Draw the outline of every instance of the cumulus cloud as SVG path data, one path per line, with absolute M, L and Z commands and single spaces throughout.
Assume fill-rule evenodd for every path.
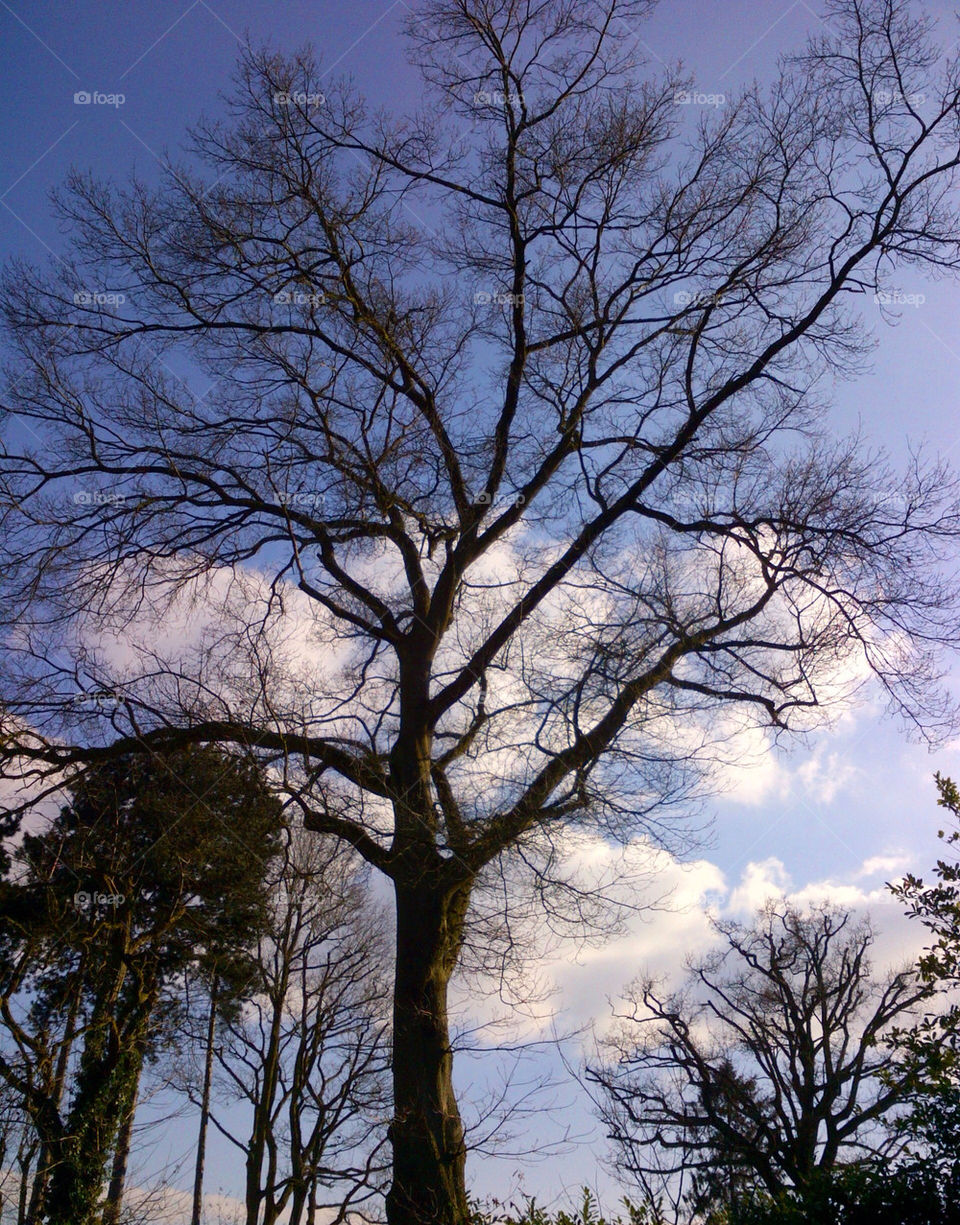
M 756 727 L 745 727 L 730 734 L 715 764 L 713 779 L 723 798 L 741 805 L 756 807 L 775 799 L 780 801 L 796 796 L 819 805 L 828 805 L 862 777 L 862 769 L 841 749 L 831 749 L 826 735 L 818 736 L 810 747 L 788 749 L 778 745 L 766 730 Z
M 137 690 L 149 708 L 252 719 L 365 739 L 368 724 L 388 734 L 395 711 L 396 662 L 388 651 L 371 660 L 369 648 L 294 583 L 246 566 L 205 568 L 196 557 L 155 566 L 148 589 L 122 569 L 111 576 L 98 619 L 81 625 L 78 644 L 108 689 Z M 745 599 L 759 580 L 753 555 L 732 545 L 721 556 L 659 558 L 663 574 L 638 576 L 633 555 L 606 557 L 612 576 L 577 575 L 533 610 L 515 643 L 488 675 L 483 745 L 450 765 L 451 780 L 463 794 L 498 803 L 499 788 L 519 787 L 543 763 L 544 750 L 561 748 L 569 739 L 576 721 L 582 726 L 608 709 L 611 674 L 627 672 L 650 646 L 641 629 L 643 599 L 657 603 L 660 580 L 698 615 L 709 615 L 714 567 L 727 567 L 738 599 Z M 675 692 L 669 702 L 650 698 L 624 731 L 618 746 L 633 760 L 671 759 L 673 752 L 704 764 L 710 783 L 740 802 L 756 805 L 796 785 L 826 803 L 849 781 L 850 773 L 837 758 L 816 756 L 791 773 L 753 713 L 700 709 L 692 697 L 688 710 Z M 519 527 L 477 561 L 453 613 L 453 623 L 436 656 L 437 684 L 455 674 L 561 545 L 531 547 Z M 802 716 L 812 726 L 848 718 L 866 673 L 864 661 L 839 651 L 818 668 L 818 705 Z M 351 573 L 388 605 L 401 609 L 406 580 L 399 556 L 384 543 L 350 559 Z M 473 690 L 449 713 L 444 733 L 467 727 L 475 714 Z M 770 611 L 769 637 L 790 636 L 791 610 Z M 597 676 L 580 686 L 583 661 L 597 655 Z M 440 555 L 420 559 L 429 583 L 437 577 Z M 680 673 L 696 667 L 690 658 L 677 666 Z M 634 792 L 644 784 L 639 775 L 629 780 Z
M 912 863 L 914 857 L 909 853 L 901 851 L 883 855 L 873 856 L 864 861 L 857 873 L 857 878 L 868 878 L 881 875 L 887 878 L 902 875 Z
M 826 752 L 821 744 L 809 759 L 796 768 L 794 776 L 802 791 L 817 802 L 823 804 L 830 804 L 837 795 L 858 777 L 859 773 L 858 767 L 837 752 Z
M 637 895 L 617 934 L 598 946 L 559 942 L 548 965 L 542 958 L 537 969 L 553 989 L 539 1010 L 529 1013 L 519 1025 L 528 1038 L 552 1026 L 568 1031 L 595 1020 L 602 1028 L 625 987 L 640 974 L 651 975 L 670 986 L 679 983 L 687 959 L 707 951 L 717 940 L 710 921 L 714 917 L 747 922 L 765 902 L 781 897 L 802 908 L 827 902 L 859 914 L 870 913 L 878 929 L 873 959 L 877 970 L 913 961 L 925 943 L 926 932 L 917 922 L 908 920 L 884 883 L 911 867 L 911 857 L 898 850 L 870 856 L 845 874 L 795 883 L 784 861 L 775 856 L 748 862 L 734 878 L 706 858 L 683 864 L 666 852 L 648 850 L 649 895 Z M 605 856 L 610 863 L 618 852 L 598 840 L 589 851 L 594 868 Z M 482 1008 L 471 1015 L 489 1020 L 493 1013 Z M 461 995 L 460 1010 L 469 1010 L 470 1001 Z
M 790 878 L 783 863 L 775 857 L 769 857 L 761 861 L 748 863 L 742 872 L 739 883 L 727 892 L 722 910 L 725 915 L 741 918 L 755 912 L 771 900 L 786 896 L 790 887 Z

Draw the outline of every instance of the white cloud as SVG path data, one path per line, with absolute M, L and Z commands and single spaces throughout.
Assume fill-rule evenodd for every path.
M 715 783 L 728 801 L 756 807 L 774 795 L 784 796 L 788 787 L 789 774 L 781 759 L 781 755 L 767 732 L 759 727 L 749 727 L 736 732 L 727 743 L 724 759 L 718 762 L 714 772 Z
M 642 973 L 677 985 L 687 959 L 702 954 L 716 941 L 710 916 L 746 921 L 771 898 L 786 898 L 801 908 L 828 902 L 860 914 L 870 912 L 878 931 L 872 957 L 877 970 L 915 960 L 928 935 L 916 921 L 907 919 L 883 882 L 907 867 L 911 858 L 898 850 L 870 856 L 843 877 L 830 876 L 796 885 L 782 860 L 774 856 L 746 863 L 737 879 L 729 880 L 717 865 L 704 858 L 684 865 L 665 852 L 651 852 L 649 894 L 634 897 L 635 907 L 619 932 L 600 946 L 575 947 L 572 942 L 560 943 L 549 965 L 541 961 L 537 968 L 554 990 L 543 1008 L 520 1021 L 519 1028 L 526 1037 L 544 1033 L 554 1024 L 561 1032 L 594 1021 L 603 1029 L 627 984 Z M 618 852 L 596 839 L 593 846 L 584 847 L 594 867 L 605 857 L 608 866 Z M 461 1010 L 470 1010 L 470 1000 L 460 997 Z
M 852 762 L 844 760 L 839 752 L 826 752 L 822 744 L 817 747 L 812 756 L 794 771 L 793 777 L 803 792 L 820 804 L 830 804 L 838 794 L 858 777 L 859 770 Z
M 873 856 L 864 861 L 856 875 L 858 879 L 881 875 L 888 877 L 900 876 L 914 862 L 914 856 L 905 852 L 899 851 L 888 854 Z
M 723 755 L 714 768 L 713 778 L 725 801 L 757 808 L 773 799 L 783 801 L 793 794 L 820 805 L 830 804 L 862 776 L 862 771 L 842 750 L 829 748 L 831 732 L 823 732 L 816 735 L 811 747 L 777 745 L 768 731 L 758 727 L 747 727 L 730 733 L 723 746 Z
M 741 918 L 758 910 L 769 901 L 787 895 L 790 887 L 790 879 L 783 862 L 773 856 L 761 861 L 748 863 L 743 870 L 739 884 L 728 893 L 724 913 Z

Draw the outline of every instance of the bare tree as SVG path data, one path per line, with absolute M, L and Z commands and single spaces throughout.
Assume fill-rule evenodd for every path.
M 874 976 L 868 956 L 874 937 L 870 922 L 825 905 L 804 914 L 785 902 L 771 902 L 750 927 L 728 922 L 715 923 L 722 947 L 690 964 L 683 989 L 664 997 L 651 980 L 641 980 L 630 993 L 631 1008 L 612 1046 L 613 1060 L 589 1070 L 588 1079 L 600 1088 L 599 1105 L 614 1146 L 617 1168 L 633 1177 L 654 1201 L 668 1191 L 694 1215 L 745 1190 L 778 1191 L 806 1187 L 817 1172 L 847 1161 L 891 1156 L 903 1142 L 903 1135 L 889 1124 L 914 1087 L 914 1077 L 891 1040 L 896 1029 L 932 993 L 914 969 Z
M 296 831 L 278 870 L 273 922 L 258 951 L 263 990 L 235 1019 L 223 1023 L 212 1047 L 229 1097 L 251 1107 L 250 1131 L 242 1134 L 212 1113 L 211 1122 L 243 1153 L 246 1169 L 246 1225 L 315 1225 L 322 1208 L 324 1220 L 342 1221 L 382 1190 L 386 1165 L 383 1155 L 385 1122 L 388 1116 L 389 996 L 384 918 L 372 907 L 366 882 L 354 855 Z
M 858 439 L 834 439 L 824 421 L 823 376 L 854 370 L 869 339 L 854 306 L 889 290 L 896 268 L 955 269 L 960 72 L 940 57 L 923 20 L 900 0 L 844 0 L 827 6 L 827 33 L 788 64 L 767 97 L 753 89 L 708 120 L 675 103 L 681 80 L 641 73 L 635 31 L 648 0 L 423 0 L 407 31 L 428 95 L 422 112 L 392 120 L 322 72 L 310 55 L 249 54 L 241 66 L 230 118 L 194 132 L 195 169 L 174 166 L 161 186 L 110 187 L 76 173 L 59 199 L 73 251 L 44 273 L 19 265 L 7 275 L 3 299 L 14 345 L 2 466 L 3 742 L 8 771 L 53 786 L 66 766 L 183 742 L 242 742 L 277 764 L 310 829 L 343 839 L 391 882 L 396 905 L 391 1225 L 463 1222 L 465 1140 L 453 1087 L 446 997 L 477 890 L 524 867 L 546 881 L 571 828 L 626 840 L 663 831 L 666 802 L 684 797 L 716 742 L 742 723 L 802 729 L 865 661 L 901 713 L 927 731 L 949 715 L 933 691 L 938 643 L 957 640 L 957 590 L 941 566 L 960 526 L 954 477 L 920 458 L 896 475 Z
M 24 1110 L 16 1095 L 4 1083 L 0 1083 L 0 1220 L 21 1225 L 26 1223 L 30 1188 L 40 1147 L 28 1114 Z

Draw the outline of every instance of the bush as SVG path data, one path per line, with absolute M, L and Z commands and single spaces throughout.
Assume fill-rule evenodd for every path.
M 619 1215 L 614 1218 L 606 1217 L 589 1188 L 584 1187 L 582 1201 L 578 1209 L 572 1213 L 565 1210 L 550 1212 L 539 1206 L 534 1198 L 528 1198 L 523 1206 L 491 1200 L 473 1210 L 470 1225 L 662 1225 L 662 1218 L 645 1207 L 635 1205 L 625 1198 L 622 1202 L 623 1212 L 627 1215 Z
M 946 1171 L 927 1161 L 917 1161 L 892 1167 L 849 1166 L 824 1173 L 802 1191 L 792 1190 L 778 1196 L 756 1195 L 745 1198 L 721 1215 L 711 1218 L 707 1225 L 955 1225 L 958 1219 L 958 1193 L 960 1189 L 960 1166 Z

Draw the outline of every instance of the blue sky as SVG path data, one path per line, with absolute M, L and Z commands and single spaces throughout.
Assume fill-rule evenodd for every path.
M 64 249 L 46 195 L 73 166 L 123 178 L 132 168 L 148 179 L 176 149 L 187 126 L 204 113 L 216 113 L 242 41 L 269 42 L 284 50 L 312 41 L 330 74 L 350 73 L 375 103 L 401 110 L 417 103 L 417 82 L 405 62 L 398 27 L 409 10 L 403 0 L 359 0 L 355 3 L 247 0 L 76 0 L 68 5 L 47 0 L 0 0 L 0 29 L 6 54 L 0 96 L 5 121 L 0 134 L 0 252 L 34 261 Z M 730 772 L 731 793 L 710 805 L 716 819 L 696 879 L 732 906 L 731 891 L 739 882 L 777 879 L 798 891 L 814 882 L 859 890 L 866 896 L 880 886 L 893 861 L 923 869 L 937 853 L 933 771 L 960 773 L 960 749 L 944 744 L 931 753 L 882 716 L 877 702 L 868 702 L 833 729 L 787 751 L 763 755 L 755 769 Z M 897 327 L 887 327 L 867 309 L 865 320 L 881 339 L 870 373 L 836 391 L 835 418 L 839 430 L 861 425 L 866 436 L 903 458 L 909 442 L 926 442 L 960 463 L 957 403 L 960 380 L 960 288 L 952 280 L 933 284 L 905 276 L 900 288 L 925 300 L 904 308 Z M 771 75 L 778 52 L 794 46 L 819 25 L 815 5 L 767 0 L 667 0 L 637 35 L 654 68 L 684 60 L 699 92 L 731 95 L 746 81 Z M 593 977 L 558 976 L 561 999 L 576 1014 L 605 1011 L 604 996 L 639 968 L 629 963 L 646 945 L 625 944 Z M 583 1150 L 556 1167 L 547 1162 L 531 1171 L 526 1184 L 545 1193 L 593 1174 L 593 1153 Z M 480 1189 L 502 1189 L 511 1183 L 510 1161 L 477 1171 Z M 947 2 L 920 6 L 940 19 L 942 40 L 950 47 L 960 33 Z M 223 1179 L 223 1154 L 215 1147 L 210 1183 L 214 1189 Z M 73 95 L 82 90 L 114 99 L 79 105 Z M 690 944 L 688 927 L 677 924 L 677 949 Z M 668 960 L 674 946 L 664 937 L 658 941 Z M 687 900 L 705 896 L 696 885 Z M 586 1008 L 583 991 L 595 996 Z

